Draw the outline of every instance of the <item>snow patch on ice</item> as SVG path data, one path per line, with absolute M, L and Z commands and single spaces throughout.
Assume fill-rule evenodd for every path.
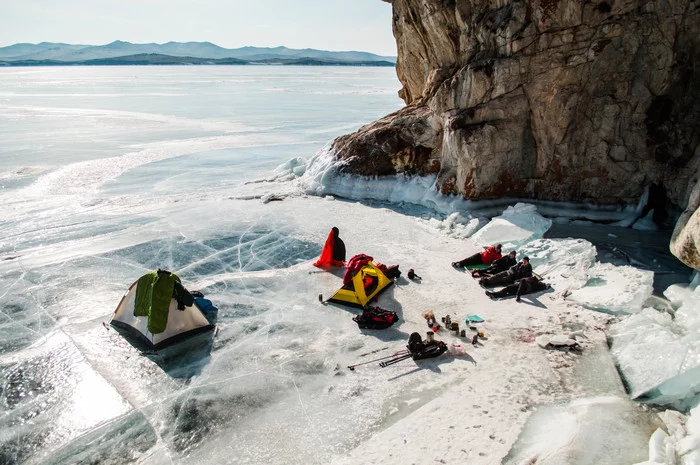
M 679 305 L 675 313 L 677 323 L 686 329 L 690 333 L 698 334 L 700 340 L 700 273 L 696 272 L 691 283 L 686 290 Z

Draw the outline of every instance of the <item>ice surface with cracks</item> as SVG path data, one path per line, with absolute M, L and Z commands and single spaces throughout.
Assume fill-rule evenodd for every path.
M 570 403 L 576 398 L 622 393 L 610 359 L 601 328 L 609 316 L 576 307 L 551 292 L 521 303 L 489 301 L 473 279 L 449 266 L 452 256 L 483 245 L 466 238 L 515 201 L 504 199 L 476 202 L 438 193 L 434 176 L 365 178 L 341 174 L 336 160 L 326 148 L 307 162 L 296 154 L 311 155 L 319 145 L 372 119 L 365 109 L 384 115 L 399 105 L 394 89 L 363 100 L 363 87 L 377 75 L 394 77 L 391 70 L 219 68 L 215 79 L 198 69 L 143 67 L 124 77 L 119 69 L 74 69 L 54 70 L 2 70 L 3 89 L 17 85 L 27 106 L 3 104 L 3 153 L 21 153 L 0 176 L 3 181 L 0 255 L 0 367 L 2 371 L 0 451 L 15 461 L 58 463 L 125 461 L 154 464 L 199 463 L 409 463 L 415 461 L 481 464 L 501 463 L 535 408 L 556 418 L 588 418 Z M 174 366 L 140 354 L 113 331 L 102 326 L 130 283 L 146 271 L 160 266 L 179 273 L 188 288 L 202 290 L 219 308 L 218 332 L 208 352 Z M 401 321 L 382 333 L 359 332 L 349 309 L 321 305 L 316 298 L 339 289 L 340 277 L 311 267 L 331 226 L 338 226 L 349 253 L 368 253 L 385 263 L 418 270 L 422 283 L 401 279 L 380 298 L 379 305 L 398 311 Z M 595 208 L 540 202 L 529 217 L 522 206 L 512 207 L 510 227 L 490 227 L 495 239 L 522 241 L 537 270 L 547 270 L 554 286 L 573 289 L 583 283 L 583 266 L 591 252 L 589 245 L 565 240 L 537 243 L 545 224 L 541 214 L 578 222 L 581 218 L 618 221 L 630 213 L 620 208 Z M 429 307 L 454 314 L 456 320 L 477 308 L 489 336 L 460 357 L 443 357 L 418 363 L 410 360 L 382 369 L 371 364 L 352 373 L 345 366 L 405 347 L 408 333 L 427 330 L 422 314 Z M 545 351 L 532 342 L 535 333 L 556 334 L 564 328 L 584 328 L 588 335 L 581 358 Z M 282 80 L 297 91 L 266 95 L 267 79 Z M 313 99 L 319 86 L 341 91 L 332 105 Z M 52 93 L 56 108 L 48 109 L 28 89 Z M 64 85 L 74 89 L 77 82 L 98 91 L 67 97 Z M 647 431 L 646 425 L 627 422 L 623 415 L 618 429 Z M 44 148 L 32 150 L 35 140 L 51 140 L 50 161 Z M 420 218 L 396 212 L 422 206 Z M 154 116 L 153 108 L 183 117 Z M 369 203 L 332 201 L 331 195 Z M 177 91 L 162 99 L 163 85 Z M 440 338 L 453 343 L 455 335 L 442 332 Z M 134 72 L 142 76 L 131 95 Z

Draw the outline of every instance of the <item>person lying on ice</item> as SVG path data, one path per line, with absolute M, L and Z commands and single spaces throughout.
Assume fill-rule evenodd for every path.
M 320 257 L 314 264 L 314 266 L 322 268 L 328 268 L 332 266 L 345 266 L 346 250 L 344 242 L 339 237 L 339 230 L 337 227 L 333 227 L 329 233 Z
M 509 254 L 500 258 L 496 260 L 490 265 L 486 268 L 482 269 L 476 269 L 471 271 L 472 277 L 482 277 L 491 276 L 500 272 L 508 270 L 511 267 L 517 264 L 516 255 L 516 251 L 512 250 Z
M 550 285 L 539 280 L 535 275 L 531 277 L 523 278 L 517 283 L 511 284 L 496 292 L 490 291 L 486 291 L 486 295 L 493 299 L 501 298 L 513 295 L 516 295 L 516 301 L 520 302 L 520 296 L 536 292 L 550 288 Z
M 501 253 L 502 247 L 501 243 L 495 246 L 491 246 L 482 252 L 477 253 L 462 260 L 452 263 L 452 267 L 459 268 L 471 265 L 486 265 L 502 257 Z
M 532 267 L 529 262 L 529 259 L 526 255 L 521 261 L 521 262 L 511 267 L 507 270 L 496 274 L 490 277 L 484 277 L 478 282 L 482 286 L 491 287 L 499 285 L 506 285 L 511 284 L 520 279 L 532 276 Z

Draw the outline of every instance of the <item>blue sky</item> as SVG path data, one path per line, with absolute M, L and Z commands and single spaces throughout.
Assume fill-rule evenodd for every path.
M 367 51 L 383 55 L 396 55 L 396 45 L 392 35 L 391 5 L 379 0 L 62 0 L 3 0 L 0 17 L 0 47 L 22 42 L 59 42 L 77 44 L 99 45 L 118 40 L 140 43 L 179 41 L 208 41 L 227 48 L 235 48 L 248 45 L 266 47 L 283 45 L 292 48 L 312 48 L 328 50 L 352 50 Z

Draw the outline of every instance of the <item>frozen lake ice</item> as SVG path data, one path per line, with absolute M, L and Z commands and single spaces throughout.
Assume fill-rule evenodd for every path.
M 698 402 L 692 398 L 697 357 L 685 357 L 681 369 L 659 370 L 649 360 L 666 350 L 679 353 L 660 337 L 644 338 L 650 324 L 695 355 L 697 351 L 696 283 L 663 252 L 647 263 L 636 248 L 617 244 L 622 261 L 604 260 L 599 233 L 629 240 L 631 229 L 591 226 L 596 234 L 563 219 L 552 225 L 553 207 L 503 202 L 475 203 L 439 196 L 429 178 L 367 180 L 338 175 L 326 143 L 400 107 L 394 70 L 381 68 L 243 67 L 1 68 L 0 73 L 0 363 L 0 460 L 4 463 L 434 463 L 499 463 L 506 458 L 539 457 L 541 463 L 557 463 L 557 456 L 582 457 L 569 463 L 615 463 L 589 461 L 624 450 L 625 464 L 648 459 L 647 441 L 662 422 L 656 414 L 629 399 L 637 393 L 688 412 Z M 174 362 L 143 355 L 104 325 L 131 282 L 156 267 L 175 271 L 189 290 L 200 290 L 219 307 L 217 333 L 209 345 L 188 347 L 188 358 Z M 360 331 L 352 320 L 355 310 L 317 302 L 341 286 L 338 273 L 319 273 L 311 266 L 332 226 L 339 227 L 350 256 L 364 252 L 389 265 L 398 264 L 405 273 L 378 303 L 397 312 L 401 321 L 386 331 Z M 553 284 L 553 291 L 524 297 L 522 303 L 490 301 L 472 278 L 448 265 L 492 242 L 506 243 L 531 257 L 534 268 Z M 463 323 L 466 314 L 480 314 L 487 337 L 476 345 L 443 330 L 437 338 L 467 345 L 467 355 L 415 362 L 409 360 L 384 368 L 370 363 L 352 372 L 345 367 L 403 349 L 410 333 L 427 331 L 422 314 L 429 309 Z M 649 306 L 655 278 L 670 269 L 683 285 L 669 290 L 676 318 Z M 533 342 L 537 334 L 582 333 L 583 355 L 543 350 Z M 585 442 L 547 449 L 539 439 L 555 419 L 566 419 L 567 430 Z M 683 432 L 662 439 L 689 463 L 698 431 L 694 413 Z M 631 212 L 596 210 L 590 216 L 620 220 Z M 612 332 L 612 355 L 608 350 L 606 328 L 614 320 L 621 329 Z M 558 211 L 559 218 L 580 216 L 569 206 Z M 410 267 L 424 278 L 415 283 L 404 276 Z M 633 355 L 641 343 L 650 353 L 642 359 Z M 622 367 L 627 393 L 614 364 Z M 599 436 L 613 428 L 620 434 Z

